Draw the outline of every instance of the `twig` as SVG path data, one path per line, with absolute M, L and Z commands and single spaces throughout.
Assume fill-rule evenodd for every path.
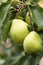
M 18 16 L 24 7 L 25 6 L 27 5 L 23 2 L 19 2 L 21 3 L 17 13 L 16 14 L 16 18 L 18 18 Z

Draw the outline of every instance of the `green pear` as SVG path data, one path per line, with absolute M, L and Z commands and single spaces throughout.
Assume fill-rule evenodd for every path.
M 39 53 L 42 49 L 42 40 L 38 33 L 34 31 L 33 31 L 29 33 L 24 40 L 23 45 L 23 49 L 24 47 L 25 52 L 30 53 Z
M 26 15 L 26 21 L 30 26 L 32 22 L 31 23 L 31 19 L 29 15 L 29 12 L 27 12 Z
M 22 20 L 18 19 L 14 19 L 12 22 L 11 28 L 10 31 L 10 36 L 13 41 L 18 43 L 21 44 L 22 43 L 29 32 L 27 26 L 29 25 Z

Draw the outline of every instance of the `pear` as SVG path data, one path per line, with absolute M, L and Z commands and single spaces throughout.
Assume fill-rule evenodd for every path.
M 31 19 L 29 15 L 29 12 L 27 12 L 26 15 L 26 21 L 30 26 L 32 22 L 31 23 Z
M 33 31 L 29 33 L 24 40 L 23 45 L 23 49 L 24 47 L 25 52 L 30 53 L 37 53 L 41 52 L 42 48 L 42 40 L 38 33 L 34 31 Z
M 13 41 L 18 43 L 21 44 L 24 40 L 26 36 L 27 36 L 29 32 L 28 28 L 26 27 L 29 25 L 22 20 L 18 19 L 14 19 L 12 22 L 12 23 L 10 31 L 10 36 Z

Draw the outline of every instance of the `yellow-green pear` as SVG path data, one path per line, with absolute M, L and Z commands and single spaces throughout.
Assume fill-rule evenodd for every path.
M 38 33 L 34 31 L 33 31 L 29 33 L 24 40 L 23 45 L 23 49 L 24 47 L 25 52 L 30 53 L 37 53 L 41 52 L 42 48 L 42 40 Z
M 29 25 L 22 20 L 18 19 L 14 19 L 12 22 L 11 28 L 10 31 L 10 36 L 13 41 L 18 43 L 21 44 L 24 40 L 25 38 L 28 34 L 29 32 L 27 26 Z

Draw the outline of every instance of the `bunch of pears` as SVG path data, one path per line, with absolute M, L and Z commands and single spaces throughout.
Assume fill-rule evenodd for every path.
M 12 24 L 10 29 L 10 36 L 13 42 L 16 42 L 17 44 L 22 44 L 23 45 L 24 50 L 26 53 L 38 53 L 42 51 L 42 40 L 39 34 L 36 31 L 32 31 L 31 32 L 29 31 L 28 26 L 29 24 L 31 24 L 30 20 L 28 20 L 28 22 L 26 22 L 20 19 L 15 19 L 12 21 Z M 27 18 L 28 19 L 28 18 Z M 27 20 L 26 21 L 27 21 Z

